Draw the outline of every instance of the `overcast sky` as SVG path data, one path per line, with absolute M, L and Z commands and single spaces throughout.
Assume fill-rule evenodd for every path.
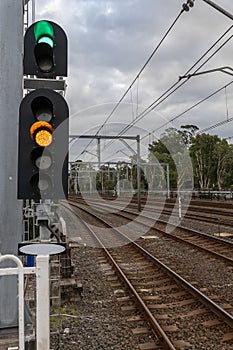
M 184 0 L 42 0 L 36 0 L 36 20 L 45 19 L 51 20 L 61 25 L 68 36 L 69 60 L 66 98 L 70 109 L 70 134 L 95 134 L 106 120 L 115 106 L 139 72 L 181 10 Z M 196 0 L 195 5 L 190 11 L 183 13 L 120 105 L 109 119 L 107 124 L 98 132 L 103 135 L 116 135 L 130 123 L 134 123 L 137 116 L 155 101 L 184 75 L 233 23 L 231 20 L 201 0 Z M 177 128 L 185 124 L 195 124 L 202 130 L 233 117 L 233 84 L 223 88 L 233 80 L 233 76 L 220 72 L 215 72 L 182 80 L 184 85 L 127 131 L 126 135 L 142 135 L 145 152 L 148 144 L 158 137 L 167 128 L 172 126 Z M 199 72 L 226 66 L 233 67 L 232 38 L 205 64 L 200 68 Z M 206 132 L 218 135 L 222 138 L 233 137 L 233 122 L 229 122 Z M 233 34 L 233 28 L 221 40 L 190 72 L 191 74 Z M 118 141 L 111 150 L 111 159 L 124 156 L 122 152 L 129 153 L 124 144 Z M 213 0 L 217 4 L 233 14 L 233 0 Z M 73 149 L 75 156 L 79 156 L 83 148 L 90 140 L 81 140 Z M 171 122 L 174 118 L 213 93 L 215 94 L 210 98 Z M 96 153 L 96 142 L 92 142 L 88 150 Z M 106 160 L 110 157 L 106 153 Z

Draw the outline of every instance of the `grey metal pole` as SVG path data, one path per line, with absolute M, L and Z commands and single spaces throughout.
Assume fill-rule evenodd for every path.
M 17 160 L 18 138 L 18 115 L 19 105 L 22 98 L 22 79 L 23 75 L 22 66 L 23 20 L 23 1 L 15 0 L 2 0 L 0 3 L 0 77 L 1 84 L 0 95 L 0 253 L 5 254 L 17 254 L 17 246 L 18 242 L 22 241 L 23 230 L 22 221 L 22 201 L 17 201 Z M 0 328 L 12 327 L 18 325 L 17 314 L 17 279 L 14 275 L 10 277 L 0 277 Z M 1 263 L 1 267 L 10 267 L 15 266 L 13 262 Z
M 98 136 L 97 141 L 97 150 L 98 164 L 98 169 L 100 169 L 101 163 L 101 156 L 100 143 L 100 139 Z
M 137 135 L 137 181 L 138 197 L 138 211 L 141 211 L 141 175 L 140 158 L 140 135 Z
M 121 191 L 120 184 L 120 173 L 118 163 L 117 165 L 117 196 L 120 196 L 120 189 Z
M 36 12 L 35 5 L 35 0 L 32 0 L 32 23 L 36 22 L 35 21 L 35 10 Z
M 170 179 L 169 168 L 169 164 L 167 164 L 166 167 L 166 171 L 167 185 L 167 198 L 170 198 Z

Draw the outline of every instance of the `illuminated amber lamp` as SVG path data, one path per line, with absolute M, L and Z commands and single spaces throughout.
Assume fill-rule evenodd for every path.
M 49 146 L 52 142 L 53 138 L 53 127 L 48 123 L 44 121 L 37 121 L 31 126 L 30 131 L 30 135 L 33 140 L 41 147 L 45 147 Z

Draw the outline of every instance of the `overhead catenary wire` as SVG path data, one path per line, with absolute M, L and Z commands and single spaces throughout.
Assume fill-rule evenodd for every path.
M 121 136 L 133 126 L 141 120 L 148 114 L 151 112 L 163 102 L 188 81 L 189 77 L 187 77 L 187 79 L 181 83 L 179 78 L 178 81 L 177 81 L 159 97 L 152 103 L 142 112 L 135 118 L 133 122 L 129 123 L 119 134 L 119 136 Z M 196 63 L 183 75 L 188 75 L 191 70 L 212 50 L 214 46 L 216 46 L 221 39 L 233 28 L 233 26 L 231 26 L 208 50 L 203 54 L 201 58 L 196 61 Z M 214 53 L 205 60 L 192 74 L 194 74 L 200 70 L 213 56 L 217 53 L 232 39 L 233 35 L 231 35 L 218 49 L 214 51 Z M 170 121 L 168 121 L 160 127 L 155 130 L 154 131 L 154 132 L 160 129 L 166 125 L 170 123 Z
M 166 124 L 174 121 L 180 117 L 184 115 L 197 107 L 223 90 L 224 90 L 228 87 L 233 84 L 233 79 L 232 81 L 216 90 L 215 91 L 204 98 L 200 100 L 188 108 L 171 119 Z M 225 123 L 233 121 L 233 118 L 229 118 L 225 120 L 224 120 L 202 130 L 197 132 L 196 134 L 199 134 L 211 129 L 212 129 L 218 126 L 225 124 Z M 151 138 L 157 129 L 155 129 L 145 135 L 141 138 L 141 141 L 147 137 Z M 133 145 L 132 143 L 131 147 Z
M 221 126 L 225 124 L 233 121 L 233 117 L 230 118 L 226 119 L 225 119 L 213 125 L 207 127 L 197 132 L 196 134 L 200 134 L 205 133 L 205 132 L 213 129 L 217 127 Z
M 118 133 L 119 137 L 126 133 L 129 129 L 137 123 L 152 111 L 169 97 L 189 80 L 189 76 L 188 78 L 180 83 L 180 79 L 179 79 L 152 103 L 142 112 L 135 118 L 133 122 L 130 123 Z M 202 61 L 205 56 L 228 34 L 233 27 L 233 25 L 231 25 L 211 46 L 187 71 L 184 75 L 188 75 L 195 66 Z M 231 35 L 197 68 L 192 74 L 195 74 L 197 72 L 215 55 L 232 39 L 233 35 Z M 173 117 L 172 119 L 168 121 L 161 126 L 154 130 L 153 129 L 153 133 L 175 120 Z M 116 140 L 113 140 L 108 143 L 106 147 L 109 147 Z M 148 134 L 143 137 L 143 139 L 148 136 Z M 178 119 L 178 116 L 175 118 Z
M 141 113 L 134 118 L 132 122 L 127 125 L 117 136 L 121 136 L 133 126 L 146 116 L 149 113 L 155 109 L 158 105 L 164 101 L 178 89 L 187 82 L 188 78 L 180 84 L 180 79 L 177 81 L 168 89 L 152 103 Z M 185 74 L 186 76 L 213 48 L 223 39 L 223 38 L 232 28 L 233 26 L 230 26 L 219 38 L 193 65 L 189 69 Z M 193 74 L 195 74 L 199 70 L 232 38 L 232 36 L 230 36 L 212 55 L 195 70 Z M 186 112 L 184 112 L 170 120 L 165 124 L 159 128 L 159 129 L 167 124 L 177 119 Z M 101 125 L 96 134 L 100 131 L 109 119 L 111 115 L 109 115 L 103 124 Z M 119 102 L 111 113 L 115 111 L 121 101 L 120 98 Z M 115 141 L 113 140 L 108 143 L 106 147 L 111 145 Z M 130 90 L 133 84 L 131 84 L 126 93 Z M 138 74 L 134 81 L 138 80 L 139 74 Z M 151 132 L 153 133 L 158 130 L 157 128 Z M 88 144 L 85 149 L 91 144 L 92 140 Z M 188 111 L 195 107 L 192 107 L 187 110 Z M 147 135 L 142 138 L 148 137 Z M 202 102 L 198 102 L 199 105 Z M 178 18 L 181 15 L 179 14 Z M 122 99 L 124 98 L 123 94 Z
M 152 134 L 159 130 L 161 128 L 165 126 L 169 123 L 175 122 L 174 121 L 187 113 L 209 99 L 214 96 L 221 91 L 226 89 L 226 88 L 232 84 L 233 84 L 233 79 L 232 81 L 216 90 L 215 91 L 204 98 L 200 100 L 188 108 L 171 119 L 160 127 L 156 129 L 155 129 L 148 134 L 141 138 L 144 139 L 146 136 L 147 138 L 149 134 Z
M 174 26 L 176 22 L 177 22 L 181 15 L 184 11 L 184 9 L 182 9 L 171 25 L 162 38 L 147 60 L 142 67 L 138 73 L 124 93 L 113 109 L 107 117 L 104 122 L 100 127 L 97 132 L 97 135 L 99 132 L 105 124 L 106 124 L 113 114 L 123 100 L 124 98 L 131 89 L 132 87 L 146 67 L 157 51 Z
M 178 15 L 172 23 L 155 48 L 146 61 L 133 80 L 122 96 L 116 104 L 110 113 L 98 129 L 96 133 L 95 134 L 96 137 L 102 129 L 107 123 L 116 110 L 119 106 L 125 97 L 131 89 L 134 84 L 139 78 L 142 73 L 153 57 L 172 29 L 180 17 L 183 12 L 185 12 L 185 10 L 186 9 L 182 8 Z M 93 140 L 94 139 L 92 139 L 85 148 L 84 151 L 89 147 Z

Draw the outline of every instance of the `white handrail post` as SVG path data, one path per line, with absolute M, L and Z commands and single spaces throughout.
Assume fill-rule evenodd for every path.
M 38 255 L 36 258 L 36 264 L 37 270 L 36 274 L 37 292 L 37 349 L 50 350 L 50 316 L 49 283 L 49 255 Z
M 10 260 L 14 261 L 17 265 L 18 271 L 18 314 L 19 334 L 19 350 L 24 350 L 25 348 L 24 333 L 24 270 L 23 265 L 20 259 L 17 257 L 13 255 L 9 254 L 5 255 L 0 255 L 0 262 L 2 262 L 6 260 Z M 8 273 L 8 268 L 5 268 L 6 272 L 6 276 Z

